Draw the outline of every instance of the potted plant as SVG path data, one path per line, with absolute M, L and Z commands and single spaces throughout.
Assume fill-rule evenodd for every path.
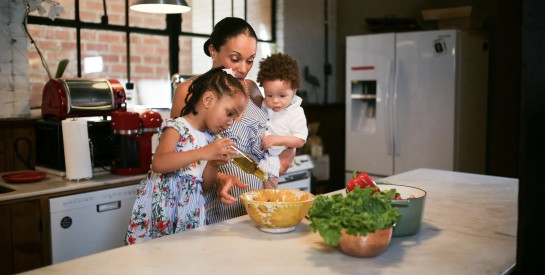
M 391 204 L 396 195 L 396 189 L 381 191 L 376 187 L 369 186 L 363 187 L 357 186 L 346 194 L 322 195 L 316 196 L 313 206 L 309 209 L 310 229 L 314 232 L 319 232 L 325 243 L 332 246 L 338 246 L 345 253 L 353 256 L 364 257 L 371 257 L 382 253 L 388 246 L 392 233 L 392 228 L 401 216 L 400 211 Z

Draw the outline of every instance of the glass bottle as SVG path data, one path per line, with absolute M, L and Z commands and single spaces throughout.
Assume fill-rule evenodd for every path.
M 268 181 L 274 186 L 269 179 L 268 173 L 259 168 L 258 164 L 252 157 L 242 150 L 236 146 L 229 146 L 229 148 L 237 152 L 237 155 L 230 155 L 233 159 L 233 163 L 242 170 L 247 173 L 252 174 L 259 178 L 263 181 Z M 214 141 L 222 138 L 221 134 L 214 137 Z

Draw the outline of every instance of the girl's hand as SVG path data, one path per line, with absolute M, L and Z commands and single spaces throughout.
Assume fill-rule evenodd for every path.
M 238 153 L 228 146 L 235 146 L 234 142 L 227 138 L 222 138 L 211 143 L 206 146 L 202 147 L 203 151 L 203 155 L 202 159 L 215 162 L 213 164 L 220 166 L 229 161 L 233 161 L 232 157 Z M 218 163 L 223 163 L 220 165 Z
M 219 194 L 220 200 L 223 204 L 230 205 L 234 204 L 238 199 L 230 195 L 230 191 L 235 186 L 239 188 L 244 189 L 248 187 L 248 185 L 244 184 L 238 177 L 221 173 L 217 173 L 217 189 Z

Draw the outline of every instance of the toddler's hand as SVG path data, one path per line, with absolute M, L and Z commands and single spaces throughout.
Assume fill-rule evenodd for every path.
M 264 150 L 268 150 L 269 149 L 273 146 L 275 146 L 275 136 L 269 135 L 267 135 L 262 138 L 262 147 Z

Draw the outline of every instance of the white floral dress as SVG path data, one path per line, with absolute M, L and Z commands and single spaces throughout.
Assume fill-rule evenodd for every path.
M 156 173 L 150 170 L 146 178 L 142 180 L 137 189 L 137 197 L 132 210 L 125 240 L 126 245 L 132 244 L 187 230 L 205 225 L 206 217 L 205 201 L 202 186 L 202 175 L 207 161 L 198 161 L 176 171 L 168 173 Z M 193 128 L 182 116 L 178 118 L 166 120 L 161 127 L 160 135 L 167 128 L 172 128 L 178 131 L 180 135 L 180 139 L 176 147 L 176 152 L 193 150 L 205 146 L 212 136 L 208 133 L 201 132 Z

